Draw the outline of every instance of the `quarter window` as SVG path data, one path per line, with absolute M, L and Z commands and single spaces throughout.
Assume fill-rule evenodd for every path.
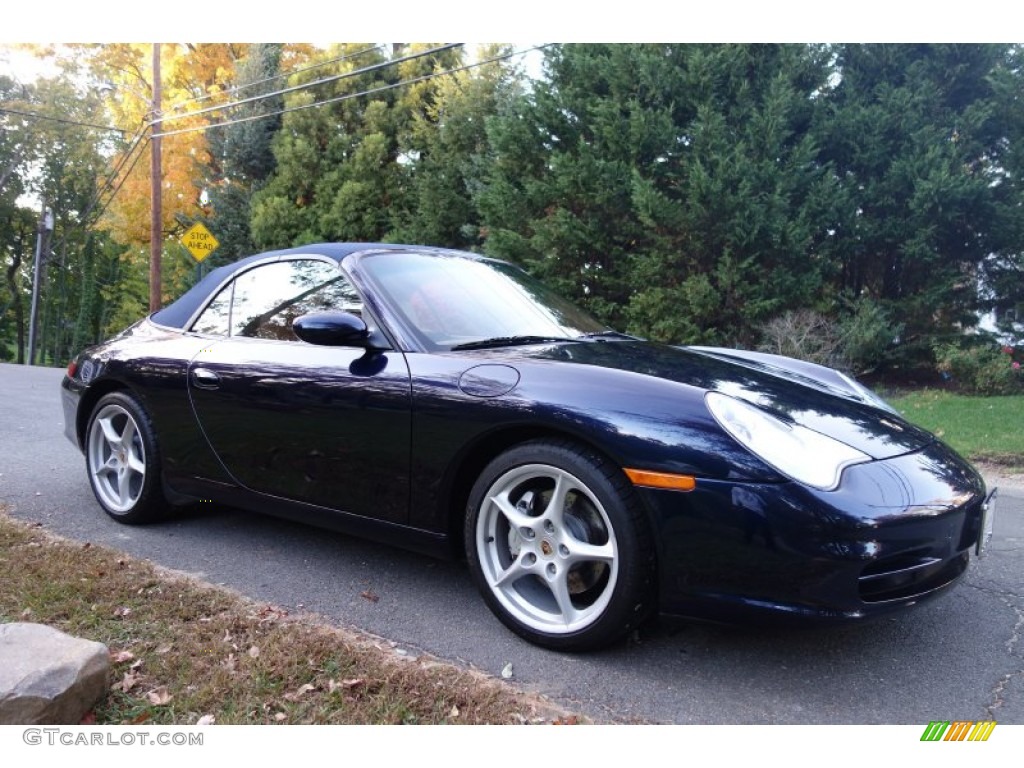
M 192 330 L 202 334 L 218 336 L 229 336 L 229 331 L 232 285 L 230 284 L 224 288 L 202 313 L 193 326 Z

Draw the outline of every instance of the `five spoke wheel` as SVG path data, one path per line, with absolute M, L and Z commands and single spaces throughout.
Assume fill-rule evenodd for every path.
M 145 451 L 137 425 L 129 412 L 119 405 L 111 404 L 105 406 L 95 415 L 88 446 L 90 470 L 94 487 L 106 506 L 117 512 L 128 512 L 137 502 L 142 491 L 146 473 Z
M 86 459 L 89 478 L 97 499 L 109 515 L 122 522 L 133 523 L 147 522 L 157 517 L 164 511 L 165 505 L 159 482 L 155 440 L 149 419 L 136 400 L 126 393 L 114 392 L 101 398 L 94 409 L 89 422 L 86 440 Z
M 504 473 L 488 490 L 477 524 L 477 549 L 481 554 L 481 566 L 492 591 L 505 608 L 525 624 L 537 630 L 564 633 L 582 628 L 600 616 L 610 600 L 617 574 L 617 547 L 612 527 L 601 504 L 579 479 L 565 471 L 549 465 L 529 464 Z
M 650 569 L 653 559 L 635 499 L 620 473 L 595 456 L 566 443 L 544 441 L 524 444 L 499 457 L 484 471 L 472 492 L 466 534 L 468 556 L 484 598 L 503 622 L 528 639 L 550 647 L 579 649 L 602 645 L 624 633 L 645 616 L 651 589 Z

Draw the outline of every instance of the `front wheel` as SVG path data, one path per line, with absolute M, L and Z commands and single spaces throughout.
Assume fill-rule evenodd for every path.
M 101 397 L 91 414 L 86 437 L 86 462 L 88 474 L 95 496 L 108 515 L 120 522 L 134 524 L 151 522 L 163 516 L 167 509 L 167 503 L 162 491 L 158 450 L 155 432 L 147 414 L 135 398 L 125 392 L 114 392 Z
M 499 619 L 519 635 L 541 646 L 564 650 L 588 650 L 611 644 L 642 622 L 654 607 L 654 549 L 644 516 L 629 481 L 601 455 L 566 441 L 535 441 L 517 446 L 492 461 L 481 474 L 470 495 L 465 534 L 468 562 L 486 602 Z

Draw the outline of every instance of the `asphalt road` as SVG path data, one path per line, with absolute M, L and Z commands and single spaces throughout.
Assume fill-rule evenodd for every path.
M 0 498 L 17 518 L 41 522 L 53 532 L 82 541 L 104 544 L 294 611 L 313 611 L 330 621 L 390 639 L 413 654 L 423 651 L 498 675 L 511 662 L 514 683 L 602 721 L 655 722 L 686 724 L 926 724 L 930 721 L 995 719 L 998 723 L 1024 723 L 1024 488 L 1003 488 L 990 555 L 973 563 L 965 581 L 948 595 L 897 617 L 852 627 L 795 631 L 740 630 L 662 621 L 628 642 L 598 654 L 566 655 L 535 648 L 506 631 L 483 605 L 463 564 L 439 562 L 384 546 L 236 510 L 215 508 L 149 527 L 126 527 L 111 521 L 95 502 L 85 476 L 83 458 L 64 436 L 58 391 L 62 370 L 0 365 Z M 380 598 L 374 603 L 361 595 L 369 590 Z

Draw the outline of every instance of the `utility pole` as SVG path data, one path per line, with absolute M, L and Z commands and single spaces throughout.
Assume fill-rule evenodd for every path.
M 162 130 L 160 52 L 160 43 L 153 43 L 153 77 L 152 100 L 151 141 L 151 234 L 149 288 L 149 311 L 154 312 L 161 308 L 162 213 L 162 171 L 160 134 Z
M 44 242 L 48 233 L 53 230 L 54 222 L 52 213 L 47 209 L 45 197 L 43 200 L 37 230 L 37 242 L 34 256 L 33 285 L 29 324 L 28 353 L 25 359 L 25 364 L 33 366 L 35 355 L 37 318 L 39 297 L 41 290 Z

